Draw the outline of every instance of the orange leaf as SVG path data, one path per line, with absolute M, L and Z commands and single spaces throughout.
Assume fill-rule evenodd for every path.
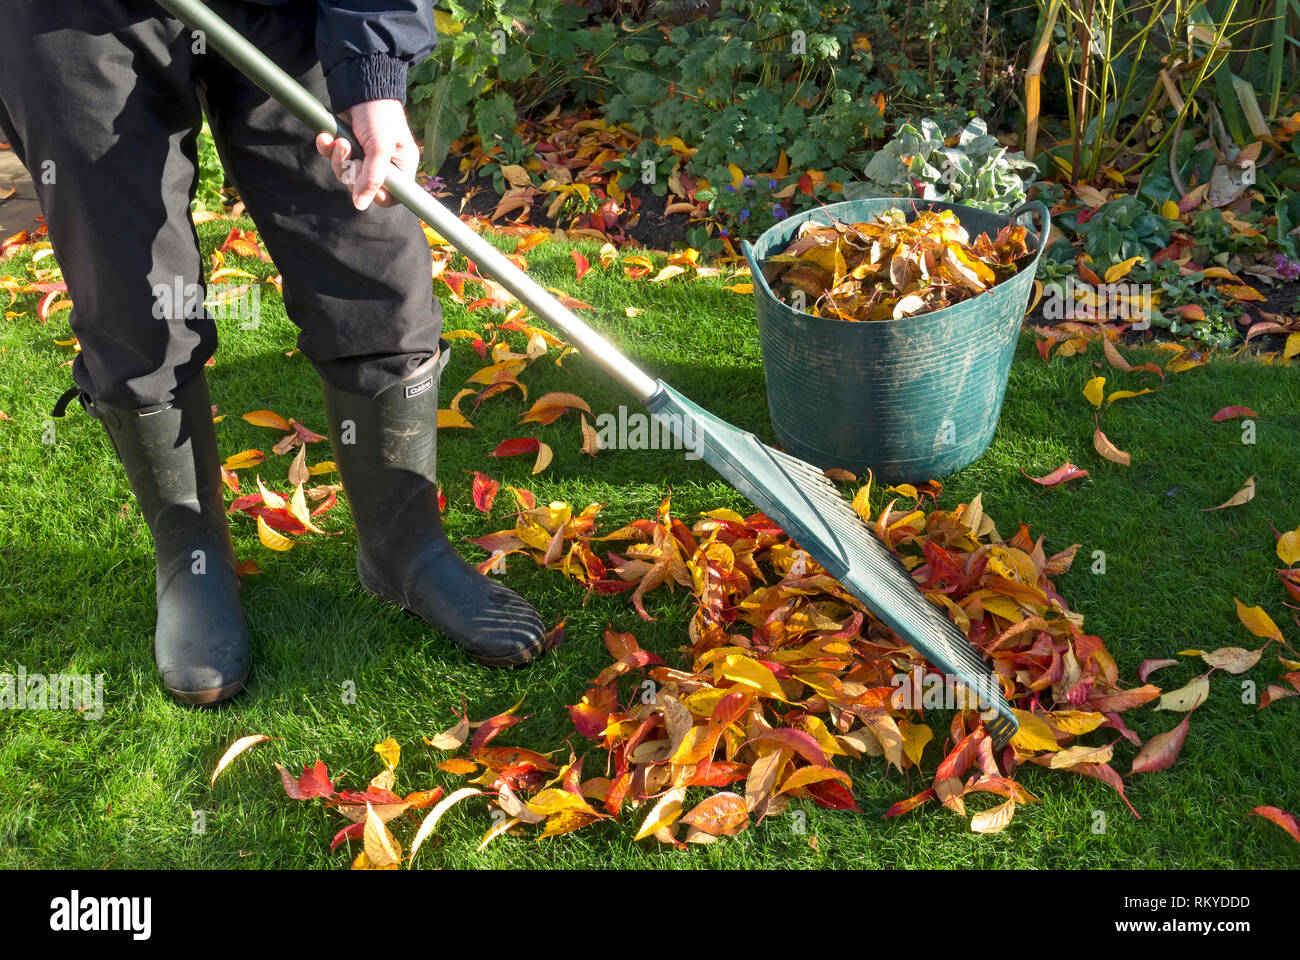
M 593 412 L 587 402 L 575 394 L 560 392 L 548 393 L 537 399 L 530 409 L 525 413 L 520 422 L 534 422 L 542 424 L 552 424 L 572 408 L 589 414 Z
M 1131 463 L 1131 458 L 1129 453 L 1119 450 L 1106 436 L 1100 429 L 1099 422 L 1094 415 L 1096 426 L 1093 440 L 1095 448 L 1100 455 L 1107 459 L 1128 467 Z
M 476 508 L 482 512 L 486 513 L 490 512 L 495 497 L 499 489 L 499 483 L 481 472 L 475 472 L 473 482 L 473 498 Z
M 1254 808 L 1249 815 L 1261 816 L 1285 830 L 1295 841 L 1300 842 L 1300 817 L 1276 807 L 1268 806 L 1259 806 Z
M 231 471 L 254 466 L 263 462 L 266 458 L 265 454 L 255 449 L 248 449 L 227 458 L 224 464 L 224 468 Z
M 749 815 L 744 798 L 732 792 L 722 792 L 705 799 L 681 818 L 682 823 L 694 826 L 705 833 L 715 836 L 721 835 L 732 836 L 739 834 L 749 826 Z
M 217 778 L 230 764 L 236 758 L 245 751 L 255 745 L 274 738 L 261 734 L 242 737 L 235 741 L 222 756 L 212 774 L 210 781 L 210 787 L 214 785 Z

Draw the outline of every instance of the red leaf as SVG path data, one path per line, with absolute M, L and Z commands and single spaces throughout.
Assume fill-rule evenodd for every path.
M 350 824 L 339 831 L 332 840 L 330 849 L 333 853 L 344 841 L 352 839 L 362 839 L 366 825 L 366 820 Z
M 828 780 L 810 784 L 806 789 L 809 795 L 818 806 L 830 809 L 850 809 L 858 812 L 862 812 L 856 803 L 851 791 L 843 784 L 835 780 Z
M 297 780 L 284 768 L 277 764 L 286 794 L 293 799 L 304 800 L 313 797 L 332 797 L 335 792 L 335 785 L 330 781 L 327 768 L 324 762 L 318 760 L 313 768 L 304 764 L 304 774 Z
M 1160 771 L 1171 767 L 1177 759 L 1186 738 L 1191 714 L 1189 713 L 1174 729 L 1150 738 L 1134 760 L 1131 773 Z
M 812 763 L 821 766 L 826 766 L 828 762 L 822 749 L 815 739 L 805 731 L 784 727 L 780 727 L 765 731 L 752 742 L 772 742 L 791 749 Z
M 488 455 L 494 457 L 509 457 L 527 454 L 536 454 L 541 443 L 535 438 L 512 438 L 502 442 Z
M 577 280 L 579 283 L 589 268 L 589 262 L 578 250 L 574 249 L 569 252 L 574 261 Z
M 929 788 L 909 798 L 897 802 L 890 806 L 883 816 L 884 818 L 900 815 L 911 811 L 929 800 L 934 798 L 935 794 L 933 788 Z
M 518 723 L 522 718 L 512 714 L 501 714 L 486 721 L 476 730 L 470 746 L 470 754 L 473 755 L 501 732 Z
M 1022 468 L 1021 473 L 1033 482 L 1042 486 L 1050 487 L 1088 476 L 1088 470 L 1076 466 L 1067 461 L 1049 474 L 1040 478 L 1030 477 Z
M 1228 406 L 1221 409 L 1210 418 L 1210 422 L 1221 422 L 1230 419 L 1240 417 L 1246 417 L 1255 418 L 1259 416 L 1251 408 L 1244 406 Z
M 482 473 L 475 472 L 473 482 L 473 498 L 476 508 L 485 514 L 490 512 L 494 500 L 499 488 L 499 483 Z

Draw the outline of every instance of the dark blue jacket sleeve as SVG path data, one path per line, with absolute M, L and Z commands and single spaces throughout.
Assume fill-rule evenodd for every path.
M 360 102 L 377 99 L 395 99 L 405 103 L 407 67 L 428 56 L 437 41 L 432 0 L 317 0 L 317 52 L 322 65 L 333 109 L 342 111 Z

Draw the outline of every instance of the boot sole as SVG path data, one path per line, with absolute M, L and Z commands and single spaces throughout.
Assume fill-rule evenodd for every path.
M 517 655 L 504 657 L 492 657 L 475 653 L 450 634 L 446 634 L 467 656 L 484 665 L 496 668 L 509 667 L 516 668 L 526 666 L 534 660 L 541 651 L 524 651 Z M 366 591 L 429 624 L 429 622 L 398 600 L 384 593 L 369 580 L 359 563 L 357 568 L 360 584 Z M 436 629 L 441 629 L 430 623 Z
M 247 679 L 247 673 L 241 679 L 218 688 L 197 691 L 189 690 L 179 690 L 166 686 L 167 691 L 178 701 L 189 706 L 211 706 L 232 698 L 244 689 Z

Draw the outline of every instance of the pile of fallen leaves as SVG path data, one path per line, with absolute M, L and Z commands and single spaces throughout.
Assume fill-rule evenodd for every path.
M 848 224 L 835 220 L 828 226 L 807 221 L 799 226 L 795 239 L 782 251 L 764 262 L 764 276 L 777 295 L 806 313 L 849 321 L 900 319 L 948 307 L 986 291 L 1014 275 L 1030 257 L 1025 226 L 1007 223 L 992 240 L 985 232 L 972 240 L 952 211 L 921 210 L 910 223 L 901 209 L 883 211 L 874 221 Z
M 1027 765 L 1095 778 L 1124 796 L 1123 779 L 1112 763 L 1122 739 L 1137 747 L 1131 775 L 1172 767 L 1214 672 L 1239 674 L 1253 668 L 1281 632 L 1259 607 L 1237 607 L 1244 626 L 1268 640 L 1259 650 L 1180 651 L 1205 661 L 1209 672 L 1179 689 L 1163 692 L 1146 678 L 1176 659 L 1145 661 L 1134 686 L 1121 683 L 1114 659 L 1054 589 L 1052 578 L 1070 568 L 1077 545 L 1050 556 L 1024 525 L 1004 540 L 977 498 L 950 511 L 920 509 L 924 492 L 900 484 L 892 501 L 872 517 L 869 480 L 852 502 L 866 525 L 899 556 L 925 594 L 940 605 L 989 661 L 1019 719 L 1020 731 L 1004 750 L 995 750 L 968 695 L 874 618 L 767 517 L 712 509 L 688 527 L 664 499 L 656 515 L 597 536 L 598 503 L 576 513 L 565 503 L 539 505 L 531 492 L 510 487 L 517 507 L 514 526 L 472 541 L 490 554 L 482 569 L 501 570 L 510 555 L 525 556 L 599 593 L 627 593 L 638 614 L 651 621 L 644 598 L 661 586 L 686 589 L 694 599 L 686 669 L 670 665 L 627 632 L 605 631 L 611 662 L 568 710 L 586 750 L 542 751 L 493 742 L 522 721 L 518 707 L 476 722 L 463 707 L 457 724 L 424 742 L 434 750 L 456 754 L 436 764 L 442 772 L 471 779 L 444 798 L 439 790 L 394 793 L 398 748 L 391 740 L 375 746 L 387 766 L 364 791 L 340 791 L 320 761 L 296 778 L 282 770 L 286 792 L 295 799 L 319 797 L 351 821 L 334 838 L 334 848 L 352 838 L 364 841 L 354 868 L 393 868 L 412 859 L 448 809 L 468 798 L 483 795 L 498 812 L 479 850 L 504 833 L 520 834 L 534 824 L 539 840 L 605 821 L 633 822 L 636 840 L 649 837 L 680 847 L 738 833 L 800 799 L 831 809 L 859 811 L 845 760 L 874 756 L 925 785 L 884 812 L 893 817 L 933 802 L 968 820 L 973 832 L 998 833 L 1011 822 L 1017 806 L 1037 801 L 1016 776 Z M 1144 743 L 1121 715 L 1158 699 L 1155 709 L 1186 714 L 1178 724 Z M 389 825 L 430 804 L 405 853 Z M 1285 810 L 1259 807 L 1255 812 L 1290 830 Z M 1300 663 L 1278 657 L 1300 690 Z M 223 758 L 218 774 L 236 753 L 259 738 L 244 738 Z M 930 726 L 938 711 L 952 714 L 946 728 Z M 563 622 L 549 639 L 561 643 Z

